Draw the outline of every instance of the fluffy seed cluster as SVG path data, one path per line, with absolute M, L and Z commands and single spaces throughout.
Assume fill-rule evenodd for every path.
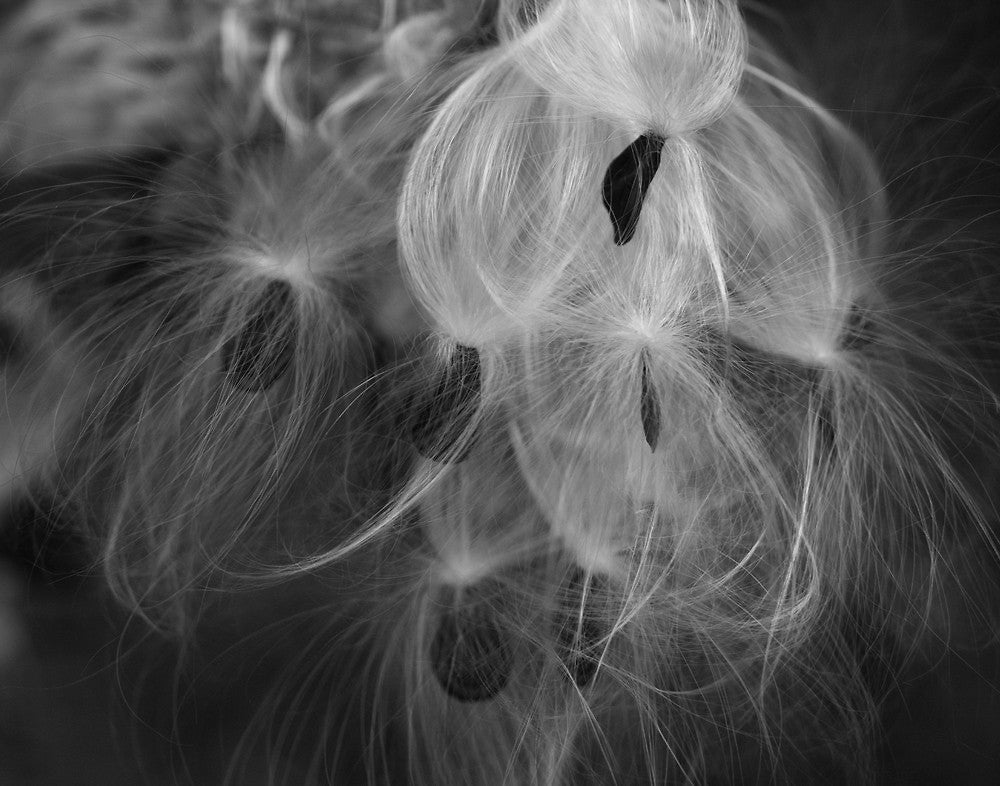
M 7 20 L 0 47 L 25 63 L 2 100 L 4 155 L 0 324 L 4 397 L 1 494 L 57 509 L 87 535 L 91 559 L 120 601 L 165 632 L 195 634 L 211 598 L 318 577 L 336 645 L 306 648 L 291 705 L 322 691 L 325 737 L 312 751 L 265 706 L 239 753 L 277 733 L 318 783 L 361 771 L 372 782 L 448 784 L 717 783 L 749 765 L 802 784 L 814 759 L 862 777 L 880 695 L 865 675 L 947 635 L 946 607 L 988 612 L 984 577 L 996 554 L 990 474 L 998 450 L 990 286 L 979 265 L 985 243 L 945 222 L 937 236 L 917 237 L 894 211 L 874 149 L 819 101 L 731 0 L 513 0 L 367 3 L 344 0 L 74 3 L 69 33 L 53 31 L 55 3 L 37 0 Z M 147 85 L 113 98 L 113 117 L 96 107 L 97 73 Z M 42 96 L 53 72 L 72 100 L 52 122 Z M 345 742 L 354 726 L 366 729 L 360 749 Z

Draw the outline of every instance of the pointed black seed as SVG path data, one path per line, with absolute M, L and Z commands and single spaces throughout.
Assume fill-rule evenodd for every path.
M 288 369 L 292 361 L 297 335 L 297 323 L 294 311 L 294 299 L 291 287 L 287 282 L 275 280 L 269 283 L 259 297 L 251 310 L 251 316 L 238 336 L 227 342 L 223 349 L 223 362 L 228 381 L 236 388 L 252 391 L 265 390 L 276 382 Z
M 53 584 L 57 582 L 68 588 L 73 579 L 83 579 L 92 564 L 91 550 L 86 542 L 82 526 L 71 518 L 72 512 L 67 505 L 52 500 L 44 501 L 33 494 L 20 494 L 0 504 L 0 554 L 20 564 L 30 575 L 32 579 Z
M 612 221 L 615 245 L 624 245 L 632 239 L 636 230 L 645 196 L 660 165 L 665 138 L 654 134 L 644 134 L 638 138 L 612 161 L 605 175 L 602 190 L 602 199 Z
M 576 567 L 565 583 L 554 618 L 555 637 L 557 653 L 577 686 L 582 688 L 589 684 L 596 674 L 600 662 L 605 634 L 596 606 L 602 583 L 596 576 L 588 577 L 582 568 Z
M 857 305 L 852 305 L 847 321 L 844 333 L 841 339 L 841 348 L 848 351 L 859 350 L 875 342 L 875 329 L 872 321 L 868 319 Z
M 14 320 L 0 313 L 0 366 L 16 362 L 26 357 L 29 351 L 21 334 L 20 328 Z
M 820 447 L 829 453 L 836 454 L 837 448 L 836 432 L 833 421 L 833 414 L 826 402 L 823 402 L 820 409 L 817 414 L 817 439 Z
M 661 428 L 661 407 L 659 397 L 649 371 L 647 358 L 644 353 L 642 360 L 640 414 L 645 438 L 651 450 L 655 453 Z
M 439 378 L 433 392 L 415 405 L 411 415 L 411 436 L 414 445 L 421 454 L 437 462 L 446 457 L 467 429 L 475 414 L 481 396 L 481 369 L 479 351 L 472 347 L 458 345 L 450 360 L 449 364 Z M 465 452 L 453 457 L 453 461 L 461 461 L 465 456 Z
M 438 623 L 438 627 L 430 646 L 430 664 L 435 677 L 445 692 L 451 697 L 464 702 L 476 702 L 492 699 L 501 692 L 508 682 L 513 666 L 513 653 L 501 630 L 493 608 L 479 597 L 458 598 L 455 605 L 445 610 Z

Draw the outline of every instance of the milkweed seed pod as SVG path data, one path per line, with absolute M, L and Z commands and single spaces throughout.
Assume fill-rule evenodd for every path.
M 87 4 L 45 36 L 55 2 L 26 0 L 0 28 L 12 79 L 0 144 L 11 171 L 0 191 L 0 238 L 7 243 L 0 307 L 6 402 L 3 495 L 58 506 L 86 536 L 87 557 L 123 606 L 164 631 L 216 642 L 225 630 L 274 667 L 228 756 L 232 783 L 268 756 L 270 781 L 471 784 L 805 783 L 873 779 L 883 712 L 912 662 L 924 668 L 949 647 L 982 644 L 995 630 L 997 413 L 995 151 L 989 133 L 960 134 L 919 109 L 904 65 L 887 62 L 883 87 L 868 84 L 847 57 L 860 31 L 815 10 L 816 34 L 775 23 L 811 12 L 728 0 L 325 0 Z M 140 90 L 109 94 L 116 111 L 104 115 L 93 98 L 104 80 L 74 67 L 73 51 L 120 76 L 132 74 L 117 42 L 163 53 L 165 70 Z M 938 114 L 996 130 L 985 101 Z M 65 76 L 50 98 L 73 92 L 64 114 L 48 118 L 44 73 Z M 976 49 L 969 60 L 995 87 L 1000 77 Z M 790 34 L 810 50 L 797 58 Z M 827 29 L 835 42 L 809 44 Z

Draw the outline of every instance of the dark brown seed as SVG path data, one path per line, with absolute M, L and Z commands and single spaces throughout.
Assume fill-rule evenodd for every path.
M 17 563 L 28 572 L 32 580 L 56 584 L 69 589 L 78 585 L 72 580 L 83 578 L 93 565 L 91 551 L 86 542 L 82 526 L 72 518 L 72 511 L 68 505 L 40 498 L 35 493 L 16 495 L 0 505 L 0 555 Z
M 837 450 L 836 429 L 834 423 L 834 412 L 828 396 L 820 394 L 816 416 L 817 445 L 826 454 L 836 456 Z
M 294 299 L 291 287 L 287 282 L 275 280 L 268 284 L 251 310 L 251 316 L 238 336 L 226 343 L 223 350 L 223 361 L 228 381 L 236 388 L 252 391 L 265 390 L 276 382 L 288 369 L 292 361 L 297 334 L 297 324 L 294 311 Z
M 502 632 L 493 607 L 474 594 L 456 600 L 456 604 L 443 612 L 429 650 L 431 668 L 442 689 L 451 697 L 463 702 L 477 702 L 492 699 L 501 692 L 508 682 L 513 666 L 513 652 Z
M 648 364 L 648 358 L 644 355 L 642 359 L 640 413 L 645 438 L 651 450 L 655 453 L 661 428 L 661 407 L 659 397 L 649 371 Z
M 596 675 L 604 645 L 605 633 L 597 607 L 598 596 L 602 588 L 602 582 L 595 576 L 588 577 L 582 568 L 576 566 L 565 583 L 554 618 L 555 639 L 557 653 L 577 686 L 582 688 L 589 684 Z
M 841 338 L 841 349 L 849 351 L 857 351 L 875 342 L 875 329 L 873 324 L 858 306 L 854 305 L 850 310 L 844 332 Z
M 411 436 L 414 445 L 421 454 L 435 461 L 440 461 L 449 456 L 456 444 L 469 427 L 478 407 L 481 394 L 481 369 L 479 351 L 472 347 L 458 345 L 450 360 L 449 364 L 438 379 L 433 392 L 416 405 L 411 414 Z M 464 452 L 450 457 L 455 461 L 460 461 L 466 456 Z
M 646 194 L 660 165 L 665 138 L 654 134 L 645 134 L 639 137 L 612 161 L 605 175 L 602 190 L 602 199 L 611 219 L 614 232 L 614 242 L 618 245 L 624 245 L 632 239 L 635 233 Z
M 14 320 L 0 313 L 0 366 L 16 362 L 26 357 L 29 351 L 23 340 L 20 328 Z

